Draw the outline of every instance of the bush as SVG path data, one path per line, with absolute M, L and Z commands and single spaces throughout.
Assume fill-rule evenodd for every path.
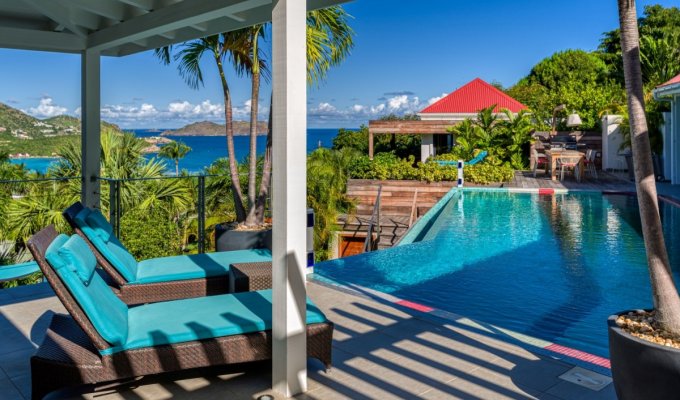
M 121 218 L 121 240 L 135 258 L 139 260 L 177 255 L 182 253 L 181 246 L 181 235 L 178 225 L 174 222 L 169 214 L 159 209 L 155 209 L 144 211 L 135 209 L 125 212 Z
M 372 179 L 385 180 L 389 179 L 400 180 L 415 180 L 431 182 L 448 181 L 456 181 L 458 173 L 457 167 L 453 165 L 442 166 L 435 162 L 415 163 L 414 156 L 407 159 L 401 159 L 390 153 L 382 153 L 375 156 L 373 162 L 365 156 L 357 158 L 350 167 L 350 177 L 357 179 Z M 508 165 L 497 165 L 490 163 L 483 162 L 472 166 L 465 166 L 464 173 L 465 180 L 472 183 L 483 184 L 506 182 L 512 180 L 515 171 Z M 453 161 L 458 160 L 453 155 L 447 154 L 435 157 L 439 159 Z

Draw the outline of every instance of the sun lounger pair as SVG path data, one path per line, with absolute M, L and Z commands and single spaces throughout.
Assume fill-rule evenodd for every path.
M 52 319 L 44 340 L 37 352 L 31 359 L 32 383 L 32 399 L 39 399 L 48 393 L 60 388 L 113 381 L 139 376 L 204 367 L 271 359 L 272 313 L 271 290 L 218 295 L 162 302 L 130 307 L 115 294 L 96 270 L 97 259 L 85 241 L 79 235 L 59 235 L 51 225 L 28 240 L 28 246 L 45 277 L 71 316 L 55 315 Z M 326 367 L 330 368 L 333 325 L 308 298 L 307 305 L 307 355 L 322 361 Z
M 229 264 L 271 261 L 271 251 L 267 249 L 253 249 L 157 258 L 138 262 L 113 233 L 113 227 L 99 211 L 90 209 L 77 202 L 64 211 L 63 215 L 77 234 L 84 238 L 96 256 L 98 264 L 106 273 L 107 282 L 113 287 L 116 294 L 127 304 L 131 305 L 227 293 L 229 289 Z

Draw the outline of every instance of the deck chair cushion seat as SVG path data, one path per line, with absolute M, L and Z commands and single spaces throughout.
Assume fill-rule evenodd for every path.
M 99 211 L 85 208 L 74 217 L 75 221 L 88 239 L 125 279 L 130 284 L 144 284 L 193 279 L 202 279 L 226 275 L 229 271 L 229 265 L 234 263 L 271 261 L 271 252 L 267 249 L 254 249 L 157 258 L 145 260 L 138 263 L 121 242 L 112 233 L 112 227 Z
M 45 256 L 46 260 L 50 263 L 100 334 L 106 341 L 114 346 L 122 346 L 127 342 L 128 308 L 113 292 L 98 274 L 94 274 L 89 284 L 85 285 L 76 272 L 71 260 L 62 257 L 60 251 L 67 244 L 78 252 L 91 252 L 84 241 L 80 241 L 62 234 L 53 241 L 47 249 Z M 88 264 L 88 268 L 94 266 Z
M 70 237 L 61 234 L 47 248 L 45 258 L 54 269 L 101 336 L 111 347 L 99 351 L 102 355 L 162 345 L 177 344 L 199 340 L 258 332 L 272 329 L 272 289 L 262 291 L 237 293 L 153 303 L 130 308 L 112 292 L 100 275 L 92 274 L 90 284 L 85 284 L 76 271 L 76 263 L 83 262 L 87 264 L 82 268 L 95 269 L 96 258 L 82 255 L 91 251 L 83 239 L 76 235 Z M 326 316 L 307 298 L 306 324 L 313 324 L 327 322 Z M 64 249 L 79 254 L 79 257 L 63 258 Z
M 149 304 L 129 309 L 128 337 L 124 346 L 108 349 L 111 353 L 155 346 L 258 332 L 272 329 L 272 290 L 246 292 Z M 307 298 L 307 324 L 327 322 L 326 316 Z
M 175 256 L 150 259 L 139 262 L 136 279 L 129 283 L 134 284 L 142 284 L 189 279 L 197 279 L 224 275 L 228 274 L 230 264 L 237 263 L 271 261 L 271 252 L 267 249 L 250 249 L 246 250 Z

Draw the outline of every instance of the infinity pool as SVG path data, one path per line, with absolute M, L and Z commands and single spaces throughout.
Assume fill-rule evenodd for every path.
M 562 194 L 547 196 L 481 191 L 463 191 L 455 194 L 417 236 L 416 242 L 381 251 L 320 263 L 314 268 L 317 279 L 343 284 L 353 284 L 388 293 L 398 297 L 455 313 L 483 322 L 602 356 L 608 356 L 606 322 L 609 314 L 626 309 L 650 307 L 652 302 L 637 204 L 633 196 L 594 193 Z M 680 209 L 665 203 L 660 203 L 666 238 L 676 280 L 680 259 Z

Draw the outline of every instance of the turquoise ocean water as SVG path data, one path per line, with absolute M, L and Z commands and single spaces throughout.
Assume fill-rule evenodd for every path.
M 181 141 L 191 147 L 192 151 L 180 162 L 180 168 L 195 174 L 201 171 L 215 160 L 227 156 L 226 143 L 225 137 L 205 136 L 168 136 L 169 139 Z M 337 135 L 338 129 L 308 129 L 307 142 L 307 149 L 308 153 L 320 147 L 331 147 L 333 138 Z M 11 161 L 18 164 L 22 163 L 29 169 L 43 173 L 58 159 L 52 158 L 34 158 L 32 159 L 16 159 Z M 243 160 L 249 152 L 249 136 L 238 136 L 234 138 L 236 155 L 239 160 Z M 139 137 L 159 136 L 158 130 L 133 129 L 132 131 Z M 258 136 L 257 143 L 258 155 L 263 155 L 266 143 L 266 136 Z M 174 165 L 168 164 L 169 169 L 174 170 Z M 155 157 L 155 154 L 149 154 L 148 158 Z

